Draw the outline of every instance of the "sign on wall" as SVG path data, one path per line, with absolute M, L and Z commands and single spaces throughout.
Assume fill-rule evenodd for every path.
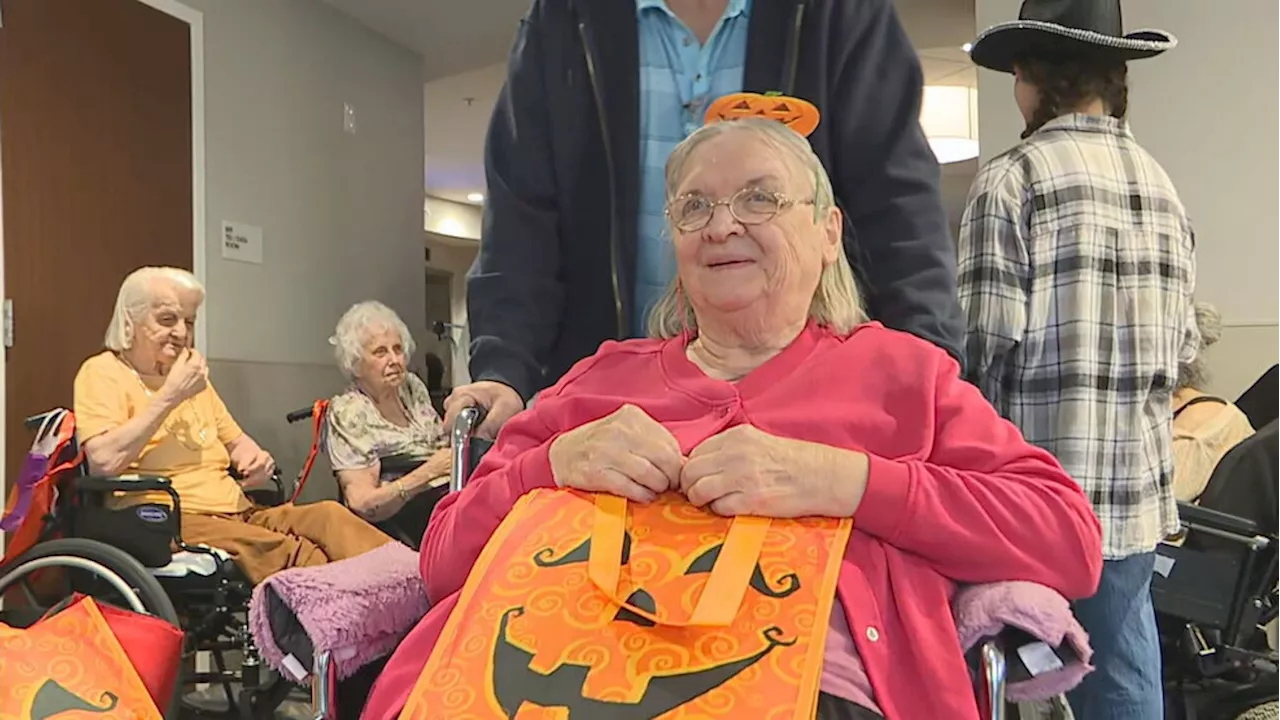
M 222 248 L 222 257 L 229 260 L 257 264 L 263 264 L 263 231 L 261 227 L 224 220 L 222 224 L 221 242 Z

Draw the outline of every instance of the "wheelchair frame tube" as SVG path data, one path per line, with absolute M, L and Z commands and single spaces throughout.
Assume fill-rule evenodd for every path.
M 483 416 L 482 410 L 475 407 L 467 407 L 462 410 L 455 421 L 451 431 L 452 464 L 449 489 L 450 492 L 458 492 L 462 490 L 471 471 L 469 464 L 471 452 L 471 439 Z
M 984 720 L 1004 720 L 1006 700 L 1005 695 L 1007 671 L 1006 659 L 1002 650 L 996 640 L 988 640 L 981 645 L 979 664 L 981 676 L 980 680 L 979 697 L 980 711 Z
M 330 652 L 325 651 L 315 655 L 311 683 L 311 699 L 314 712 L 313 720 L 333 720 L 336 716 L 336 700 L 335 695 L 337 687 L 336 666 L 331 657 Z

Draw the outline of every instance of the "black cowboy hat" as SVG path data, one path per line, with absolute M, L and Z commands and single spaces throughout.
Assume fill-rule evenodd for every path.
M 1011 74 L 1015 62 L 1029 54 L 1057 56 L 1088 55 L 1126 61 L 1154 57 L 1176 46 L 1177 39 L 1167 32 L 1146 29 L 1124 34 L 1121 15 L 1120 0 L 1025 0 L 1021 7 L 1018 20 L 997 24 L 979 34 L 969 52 L 971 60 L 979 66 Z

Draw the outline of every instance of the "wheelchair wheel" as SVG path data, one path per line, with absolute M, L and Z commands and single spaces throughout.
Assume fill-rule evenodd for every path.
M 104 584 L 110 592 L 106 599 L 136 612 L 152 615 L 180 627 L 178 616 L 171 601 L 158 582 L 142 564 L 124 551 L 98 541 L 79 538 L 63 538 L 40 543 L 19 557 L 9 566 L 0 571 L 0 597 L 12 586 L 24 583 L 27 599 L 38 608 L 49 609 L 64 597 L 53 598 L 51 604 L 45 605 L 44 599 L 36 597 L 25 583 L 26 578 L 36 572 L 53 568 L 79 571 Z

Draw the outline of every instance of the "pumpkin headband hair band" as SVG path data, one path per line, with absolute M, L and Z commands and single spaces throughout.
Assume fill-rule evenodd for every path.
M 752 117 L 779 121 L 804 137 L 808 137 L 820 123 L 820 114 L 816 106 L 805 100 L 774 91 L 762 94 L 747 92 L 734 93 L 717 98 L 708 107 L 704 117 L 704 124 Z

